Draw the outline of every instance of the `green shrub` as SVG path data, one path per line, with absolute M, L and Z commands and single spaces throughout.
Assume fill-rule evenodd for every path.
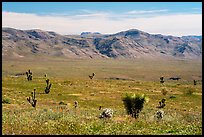
M 5 98 L 7 99 L 3 99 L 2 102 L 4 104 L 11 104 L 11 102 L 9 98 Z
M 130 115 L 135 118 L 138 118 L 139 116 L 140 111 L 143 109 L 144 103 L 146 103 L 148 100 L 148 98 L 143 94 L 134 95 L 136 94 L 131 95 L 127 94 L 125 95 L 127 96 L 123 97 L 123 102 L 128 115 Z

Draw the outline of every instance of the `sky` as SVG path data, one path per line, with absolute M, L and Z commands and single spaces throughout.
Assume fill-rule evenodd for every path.
M 10 27 L 18 29 L 26 30 L 31 29 L 39 29 L 49 31 L 53 31 L 63 35 L 74 34 L 79 34 L 86 31 L 91 32 L 99 32 L 103 34 L 111 34 L 132 29 L 138 29 L 147 32 L 151 34 L 158 34 L 178 36 L 191 35 L 202 35 L 202 2 L 2 2 L 2 27 Z

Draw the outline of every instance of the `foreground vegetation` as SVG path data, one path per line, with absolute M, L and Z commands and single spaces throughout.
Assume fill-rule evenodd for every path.
M 64 134 L 83 134 L 94 135 L 98 134 L 102 135 L 111 134 L 115 135 L 119 134 L 130 135 L 134 134 L 139 135 L 153 134 L 194 135 L 202 135 L 202 83 L 198 80 L 197 85 L 193 85 L 193 79 L 200 79 L 202 75 L 201 62 L 187 61 L 179 61 L 169 60 L 168 62 L 148 61 L 130 61 L 102 60 L 67 60 L 63 59 L 47 60 L 27 60 L 11 60 L 7 61 L 3 60 L 2 81 L 2 135 L 15 134 L 33 134 L 37 135 Z M 134 118 L 127 114 L 123 102 L 123 97 L 127 94 L 143 94 L 148 98 L 148 102 L 144 104 L 143 108 L 138 118 Z M 114 112 L 112 118 L 99 118 L 100 113 L 99 106 L 103 108 L 111 108 Z M 36 99 L 37 101 L 35 109 L 26 99 L 30 96 L 34 89 L 36 89 Z M 18 73 L 26 72 L 29 68 L 33 73 L 33 80 L 28 82 L 26 75 L 18 76 L 14 75 Z M 46 83 L 45 72 L 52 85 L 49 94 L 45 94 Z M 154 117 L 158 110 L 164 110 L 164 117 L 159 120 Z M 180 76 L 182 79 L 178 81 L 167 80 L 166 78 L 171 76 Z M 160 101 L 165 98 L 167 104 L 162 108 L 158 108 Z M 162 85 L 159 81 L 160 76 L 164 76 L 164 82 Z M 93 73 L 97 74 L 91 79 L 87 76 Z M 73 105 L 76 100 L 79 106 L 76 109 Z

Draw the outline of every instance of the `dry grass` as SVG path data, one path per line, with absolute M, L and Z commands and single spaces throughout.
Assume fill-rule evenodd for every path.
M 2 103 L 2 130 L 4 135 L 11 134 L 38 134 L 42 135 L 57 134 L 105 134 L 120 134 L 131 135 L 160 134 L 164 135 L 169 134 L 181 134 L 189 135 L 202 134 L 202 87 L 201 82 L 194 86 L 192 78 L 200 78 L 202 75 L 201 62 L 189 61 L 175 61 L 171 60 L 163 62 L 151 61 L 128 60 L 124 61 L 108 60 L 77 60 L 54 59 L 50 60 L 39 61 L 35 60 L 14 60 L 7 61 L 3 60 L 2 93 L 2 99 L 9 99 L 11 104 Z M 139 93 L 144 94 L 149 97 L 149 102 L 145 105 L 138 119 L 131 118 L 127 115 L 122 100 L 122 96 L 126 93 Z M 166 105 L 163 109 L 165 113 L 163 120 L 159 121 L 155 120 L 154 115 L 158 109 L 159 102 L 162 98 L 166 98 Z M 101 111 L 98 110 L 99 106 L 110 108 L 114 110 L 113 118 L 109 119 L 99 119 L 98 117 Z M 36 96 L 37 102 L 36 108 L 34 108 L 27 102 L 26 98 L 30 96 L 35 87 L 37 94 Z M 25 76 L 13 77 L 17 73 L 24 72 L 29 69 L 33 72 L 33 81 L 27 81 Z M 162 86 L 158 80 L 161 75 L 165 77 L 177 75 L 183 79 L 177 81 L 166 80 Z M 43 94 L 46 84 L 44 76 L 45 72 L 53 85 L 49 94 Z M 88 76 L 93 72 L 97 75 L 91 81 Z M 78 101 L 80 106 L 76 109 L 74 108 L 74 101 Z M 168 91 L 164 96 L 162 89 Z M 60 101 L 67 105 L 60 105 Z M 118 79 L 110 79 L 112 78 L 120 78 Z M 174 96 L 174 98 L 169 97 Z

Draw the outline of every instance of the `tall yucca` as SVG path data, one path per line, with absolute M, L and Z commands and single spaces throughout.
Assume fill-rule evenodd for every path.
M 143 109 L 144 105 L 144 103 L 148 102 L 148 98 L 143 94 L 139 94 L 135 95 L 136 94 L 130 95 L 131 94 L 126 94 L 125 98 L 124 96 L 123 98 L 123 102 L 128 115 L 130 115 L 135 118 L 138 118 L 139 114 L 139 112 Z

